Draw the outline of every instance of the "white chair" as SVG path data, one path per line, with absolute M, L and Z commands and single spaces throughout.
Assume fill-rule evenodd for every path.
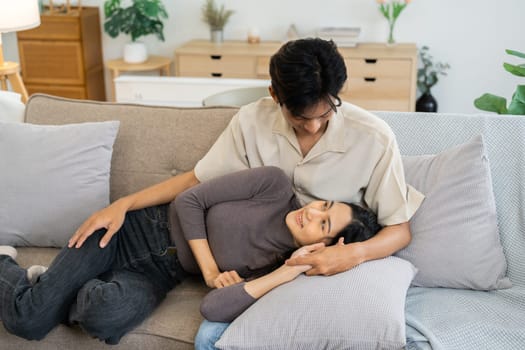
M 203 99 L 203 106 L 232 106 L 239 107 L 248 104 L 257 100 L 263 97 L 269 96 L 269 91 L 267 86 L 258 86 L 256 87 L 250 87 L 240 88 L 228 90 L 211 95 Z

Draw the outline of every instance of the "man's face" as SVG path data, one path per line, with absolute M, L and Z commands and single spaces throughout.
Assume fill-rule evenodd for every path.
M 295 115 L 283 104 L 281 108 L 283 115 L 287 121 L 292 127 L 298 136 L 305 136 L 307 135 L 312 136 L 324 133 L 328 122 L 335 113 L 334 108 L 325 100 L 321 100 L 316 104 L 306 109 L 303 115 Z

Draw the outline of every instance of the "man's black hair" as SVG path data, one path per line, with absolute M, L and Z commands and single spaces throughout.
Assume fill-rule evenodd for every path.
M 314 106 L 322 100 L 332 97 L 339 100 L 338 96 L 347 78 L 347 72 L 344 60 L 333 41 L 329 41 L 318 38 L 308 38 L 288 42 L 281 47 L 278 52 L 273 55 L 270 62 L 270 68 L 271 84 L 280 104 L 284 104 L 293 115 L 302 115 L 306 108 Z

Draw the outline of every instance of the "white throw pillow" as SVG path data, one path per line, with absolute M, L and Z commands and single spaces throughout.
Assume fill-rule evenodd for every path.
M 0 122 L 23 122 L 25 106 L 21 101 L 21 95 L 17 93 L 6 91 L 0 91 Z
M 506 276 L 507 264 L 499 238 L 496 209 L 489 163 L 481 134 L 464 143 L 446 150 L 436 155 L 404 156 L 403 161 L 407 182 L 426 195 L 425 199 L 410 221 L 412 240 L 408 247 L 395 254 L 413 263 L 419 271 L 413 282 L 414 286 L 433 287 L 463 288 L 478 290 L 487 290 L 511 287 L 511 282 Z
M 242 314 L 228 327 L 216 345 L 220 349 L 261 349 L 285 349 L 289 350 L 298 349 L 401 349 L 405 344 L 405 320 L 404 313 L 406 293 L 416 271 L 411 263 L 396 257 L 388 258 L 366 262 L 350 270 L 330 277 L 316 276 L 309 277 L 302 275 L 290 283 L 284 284 L 265 295 Z
M 0 123 L 0 245 L 29 246 L 47 246 L 60 247 L 64 246 L 77 228 L 91 214 L 109 204 L 109 178 L 113 145 L 119 126 L 119 121 L 60 125 L 38 125 L 22 123 Z

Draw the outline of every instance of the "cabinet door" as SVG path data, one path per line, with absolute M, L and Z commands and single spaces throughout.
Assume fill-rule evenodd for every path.
M 84 84 L 85 80 L 84 72 L 82 67 L 84 66 L 81 43 L 72 41 L 52 41 L 24 40 L 19 42 L 20 58 L 21 62 L 23 79 L 28 84 L 51 84 L 80 85 Z

